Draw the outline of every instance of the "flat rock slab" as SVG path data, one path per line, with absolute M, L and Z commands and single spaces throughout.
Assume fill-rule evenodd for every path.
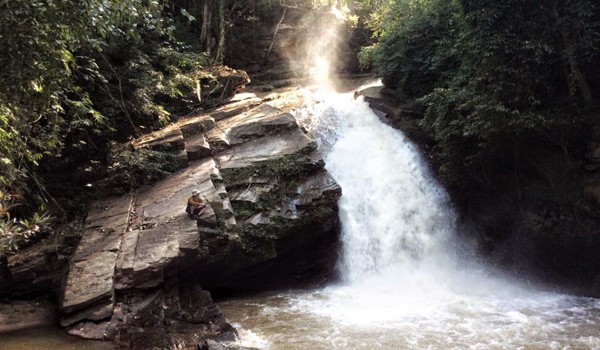
M 218 122 L 215 128 L 206 133 L 206 137 L 208 142 L 214 150 L 222 150 L 244 142 L 250 139 L 261 137 L 278 130 L 296 128 L 297 126 L 295 119 L 291 114 L 283 113 L 278 109 L 267 104 L 263 104 L 246 112 Z
M 115 230 L 109 228 L 105 229 L 98 229 L 86 230 L 79 244 L 71 261 L 74 262 L 83 261 L 89 259 L 94 254 L 101 252 L 117 252 L 120 248 L 122 236 L 122 230 L 115 231 Z
M 131 230 L 123 234 L 122 243 L 117 258 L 115 270 L 115 281 L 114 285 L 115 289 L 124 289 L 132 285 L 133 285 L 133 270 L 137 245 L 139 237 L 140 230 Z
M 149 288 L 157 286 L 164 281 L 164 271 L 167 266 L 173 262 L 175 258 L 179 256 L 178 233 L 165 225 L 163 225 L 156 228 L 140 231 L 133 264 L 132 281 L 134 286 Z
M 86 229 L 93 228 L 109 227 L 115 230 L 123 230 L 127 227 L 130 208 L 133 199 L 131 195 L 125 195 L 120 197 L 99 201 L 93 203 L 86 219 Z
M 180 257 L 187 253 L 196 251 L 199 247 L 199 235 L 195 220 L 188 220 L 187 217 L 182 217 L 171 224 L 159 226 L 151 229 L 133 231 L 125 233 L 122 247 L 117 260 L 115 275 L 115 289 L 119 290 L 131 288 L 147 288 L 156 286 L 164 281 L 164 272 Z
M 282 112 L 289 112 L 302 107 L 305 103 L 306 99 L 306 95 L 304 91 L 295 87 L 288 88 L 280 89 L 276 92 L 273 92 L 266 94 L 262 97 L 264 101 L 268 101 L 270 105 L 278 109 Z
M 215 162 L 211 158 L 207 160 L 195 163 L 153 186 L 142 189 L 134 197 L 124 196 L 113 200 L 99 202 L 94 205 L 88 217 L 87 228 L 77 249 L 68 275 L 62 307 L 65 312 L 71 312 L 112 297 L 113 281 L 117 283 L 115 287 L 120 289 L 144 283 L 154 283 L 158 281 L 164 267 L 179 255 L 179 242 L 183 243 L 186 249 L 191 250 L 198 245 L 196 221 L 188 219 L 184 211 L 192 189 L 198 189 L 212 202 L 223 207 L 223 202 L 210 178 L 219 177 Z M 126 231 L 133 202 L 135 210 L 142 219 L 140 224 L 156 226 L 152 229 Z
M 121 247 L 123 234 L 128 226 L 132 200 L 132 195 L 126 195 L 121 197 L 110 200 L 99 201 L 93 204 L 86 222 L 86 228 L 72 259 L 67 277 L 62 304 L 62 310 L 67 313 L 86 308 L 91 305 L 102 303 L 102 305 L 111 304 L 115 267 L 119 251 Z M 90 316 L 86 314 L 81 319 Z
M 138 206 L 137 212 L 142 215 L 144 224 L 150 223 L 156 225 L 168 224 L 171 225 L 184 219 L 185 209 L 188 199 L 191 195 L 193 189 L 198 189 L 203 197 L 207 198 L 210 203 L 217 207 L 221 207 L 223 201 L 219 195 L 211 179 L 219 176 L 219 170 L 217 169 L 215 161 L 211 158 L 191 163 L 190 166 L 157 183 L 152 186 L 141 189 L 136 197 L 136 201 Z M 184 220 L 190 222 L 193 220 Z
M 227 104 L 216 109 L 209 114 L 214 120 L 219 121 L 237 115 L 246 111 L 256 106 L 260 105 L 262 101 L 260 98 L 255 97 L 248 99 L 239 101 Z
M 71 312 L 75 310 L 83 308 L 101 300 L 111 298 L 113 286 L 113 277 L 115 265 L 118 253 L 110 251 L 96 252 L 90 256 L 86 260 L 75 262 L 71 267 L 68 276 L 65 289 L 65 293 L 62 304 L 62 308 L 64 312 Z
M 258 98 L 256 94 L 251 92 L 241 92 L 234 95 L 234 96 L 230 98 L 225 101 L 225 104 L 228 104 L 241 101 Z
M 310 139 L 298 128 L 288 133 L 268 136 L 257 139 L 251 140 L 235 147 L 221 152 L 215 157 L 221 169 L 238 168 L 246 167 L 250 166 L 254 163 L 271 159 L 274 159 L 306 150 L 315 148 L 314 142 Z
M 162 129 L 143 136 L 131 143 L 134 149 L 148 148 L 155 149 L 162 149 L 166 150 L 171 149 L 178 149 L 180 150 L 184 148 L 184 140 L 182 132 L 179 126 L 175 124 L 174 124 Z
M 180 129 L 182 133 L 185 138 L 198 134 L 205 132 L 211 129 L 215 126 L 215 120 L 210 115 L 206 114 L 197 114 L 192 116 L 179 119 L 176 124 Z

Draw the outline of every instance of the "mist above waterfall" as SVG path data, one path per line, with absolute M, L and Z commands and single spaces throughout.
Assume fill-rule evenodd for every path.
M 320 10 L 312 11 L 302 19 L 298 25 L 301 29 L 302 35 L 295 38 L 287 47 L 284 53 L 292 68 L 300 74 L 309 76 L 313 86 L 321 90 L 334 91 L 338 82 L 336 74 L 344 62 L 344 57 L 340 54 L 347 42 L 351 18 L 349 11 L 346 7 L 339 8 L 323 6 Z

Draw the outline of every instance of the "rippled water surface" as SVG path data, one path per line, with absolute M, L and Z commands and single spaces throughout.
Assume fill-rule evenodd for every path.
M 334 287 L 321 291 L 289 293 L 224 302 L 220 306 L 229 319 L 238 327 L 244 344 L 262 349 L 600 349 L 600 304 L 597 300 L 549 294 L 540 294 L 522 298 L 501 299 L 491 296 L 482 296 L 476 299 L 458 295 L 444 305 L 421 310 L 421 314 L 413 312 L 404 313 L 391 301 L 381 297 L 379 291 L 364 297 L 370 301 L 361 306 L 362 299 L 345 290 Z

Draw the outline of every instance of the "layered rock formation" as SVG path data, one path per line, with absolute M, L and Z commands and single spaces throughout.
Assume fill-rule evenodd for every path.
M 302 104 L 301 92 L 289 90 L 263 96 L 248 93 L 237 95 L 227 104 L 209 113 L 190 116 L 162 130 L 132 142 L 132 148 L 179 149 L 181 170 L 164 180 L 124 196 L 95 203 L 88 216 L 83 237 L 71 261 L 62 296 L 62 325 L 69 328 L 71 333 L 92 339 L 115 339 L 122 345 L 135 349 L 162 348 L 195 348 L 205 339 L 234 340 L 235 332 L 213 302 L 207 290 L 236 292 L 276 286 L 309 276 L 319 276 L 335 257 L 338 228 L 336 203 L 342 190 L 323 168 L 324 163 L 317 153 L 315 143 L 302 132 L 289 110 Z M 217 227 L 200 227 L 183 212 L 192 190 L 197 188 L 215 211 Z

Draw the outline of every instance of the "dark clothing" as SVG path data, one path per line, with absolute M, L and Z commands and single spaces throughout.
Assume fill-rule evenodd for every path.
M 191 196 L 188 200 L 188 205 L 187 203 L 186 212 L 191 216 L 189 217 L 193 218 L 197 219 L 197 217 L 200 213 L 206 206 L 205 201 L 198 196 L 196 194 L 195 196 Z
M 195 208 L 192 206 L 188 204 L 188 206 L 186 208 L 186 212 L 191 215 L 198 215 L 201 211 L 203 209 L 199 208 Z

